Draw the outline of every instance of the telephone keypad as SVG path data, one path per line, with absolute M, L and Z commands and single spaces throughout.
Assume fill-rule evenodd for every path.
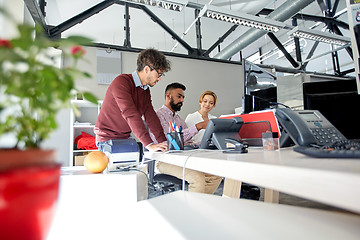
M 332 143 L 341 140 L 343 140 L 342 136 L 333 128 L 314 128 L 316 129 L 311 129 L 314 136 L 318 142 L 319 143 L 323 144 L 326 143 Z

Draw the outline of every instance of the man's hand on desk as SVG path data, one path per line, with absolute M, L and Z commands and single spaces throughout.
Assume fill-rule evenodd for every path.
M 147 145 L 147 149 L 152 152 L 160 151 L 164 152 L 167 151 L 168 148 L 167 143 L 168 142 L 163 142 L 161 143 L 156 144 L 152 144 L 148 146 Z

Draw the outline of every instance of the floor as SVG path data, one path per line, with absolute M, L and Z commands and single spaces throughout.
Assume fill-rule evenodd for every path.
M 321 209 L 331 211 L 343 212 L 347 212 L 347 211 L 334 207 L 317 202 L 290 195 L 282 193 L 280 193 L 279 198 L 279 203 L 282 204 L 297 206 L 302 207 Z M 163 194 L 161 191 L 157 190 L 156 191 L 153 187 L 149 187 L 149 198 L 153 198 L 159 196 Z M 221 196 L 223 191 L 223 180 L 214 194 L 217 195 Z M 260 197 L 259 201 L 263 201 L 264 199 L 264 188 L 260 188 Z M 179 189 L 175 189 L 175 191 L 177 190 L 181 190 Z

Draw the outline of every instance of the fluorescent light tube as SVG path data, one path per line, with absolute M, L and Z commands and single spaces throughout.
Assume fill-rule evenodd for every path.
M 267 18 L 263 18 L 248 14 L 238 12 L 221 8 L 206 4 L 200 12 L 199 15 L 205 17 L 223 21 L 230 22 L 236 24 L 259 29 L 272 32 L 276 32 L 283 28 L 285 28 L 287 24 Z
M 177 11 L 182 11 L 184 7 L 188 4 L 188 1 L 186 0 L 173 0 L 169 1 L 167 0 L 125 0 L 125 2 L 129 2 L 139 4 L 145 5 L 154 6 L 170 10 Z
M 308 39 L 315 41 L 323 42 L 325 43 L 338 45 L 342 46 L 350 43 L 351 42 L 350 38 L 334 34 L 327 32 L 317 31 L 319 30 L 308 29 L 300 26 L 297 26 L 287 33 L 291 37 L 296 37 Z

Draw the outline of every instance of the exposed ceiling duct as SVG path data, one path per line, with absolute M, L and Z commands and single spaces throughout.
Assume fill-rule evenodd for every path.
M 242 35 L 237 39 L 226 47 L 224 49 L 214 56 L 214 58 L 221 59 L 228 59 L 238 52 L 246 47 L 261 37 L 268 33 L 266 31 L 252 28 Z M 316 0 L 289 0 L 283 4 L 268 15 L 267 18 L 283 22 L 290 18 L 311 3 Z

